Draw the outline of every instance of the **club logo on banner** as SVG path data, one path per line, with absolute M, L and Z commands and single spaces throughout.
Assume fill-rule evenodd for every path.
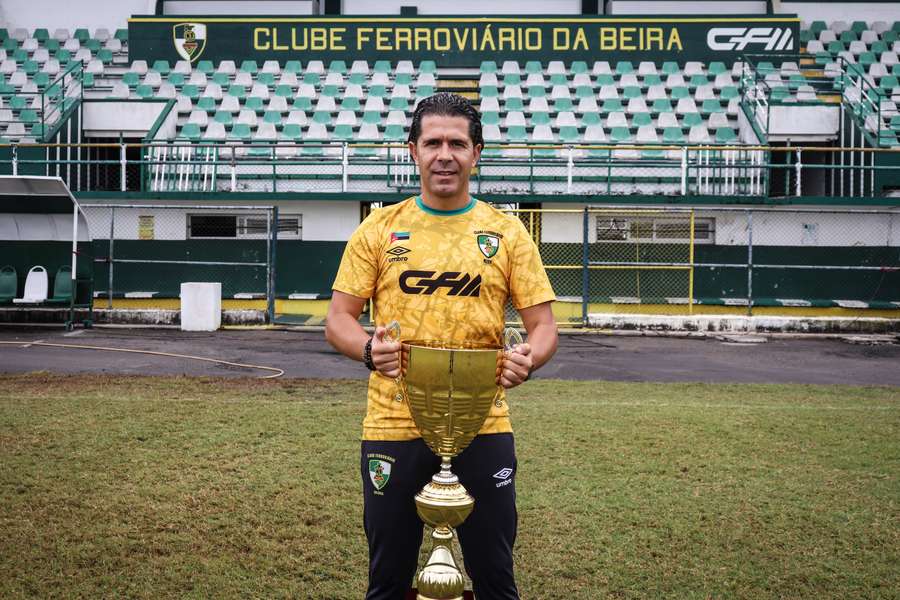
M 201 55 L 206 45 L 207 37 L 206 25 L 199 23 L 180 23 L 173 26 L 173 36 L 175 48 L 180 56 L 191 63 L 195 62 Z

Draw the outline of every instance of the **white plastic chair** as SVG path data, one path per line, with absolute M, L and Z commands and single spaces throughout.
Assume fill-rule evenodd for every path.
M 36 303 L 41 303 L 47 300 L 48 294 L 48 277 L 46 269 L 42 266 L 38 265 L 31 268 L 28 273 L 22 298 L 14 298 L 13 302 L 17 304 Z

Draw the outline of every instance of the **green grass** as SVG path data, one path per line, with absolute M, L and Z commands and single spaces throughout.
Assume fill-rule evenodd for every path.
M 900 388 L 829 386 L 666 384 L 534 381 L 510 395 L 518 452 L 519 537 L 516 548 L 517 576 L 523 599 L 675 598 L 900 598 Z M 365 585 L 366 549 L 362 529 L 358 447 L 365 386 L 359 382 L 295 380 L 277 381 L 34 375 L 0 377 L 0 597 L 362 598 Z

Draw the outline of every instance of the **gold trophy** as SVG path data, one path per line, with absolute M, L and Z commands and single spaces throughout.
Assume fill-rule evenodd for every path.
M 430 449 L 442 459 L 441 468 L 415 497 L 418 516 L 433 529 L 432 536 L 433 546 L 426 564 L 416 577 L 417 600 L 463 600 L 464 579 L 452 552 L 453 529 L 462 524 L 474 508 L 474 500 L 451 471 L 451 460 L 467 447 L 481 428 L 493 404 L 500 405 L 502 388 L 496 383 L 504 353 L 523 341 L 517 329 L 506 328 L 503 349 L 488 344 L 472 343 L 454 344 L 428 340 L 402 341 L 401 374 L 397 379 L 399 390 L 398 399 L 406 401 L 419 432 Z M 386 338 L 400 342 L 400 326 L 394 321 L 387 326 Z

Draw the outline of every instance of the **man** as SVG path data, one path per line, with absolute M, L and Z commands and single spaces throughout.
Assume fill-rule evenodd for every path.
M 412 498 L 439 468 L 439 460 L 420 438 L 406 404 L 397 401 L 395 379 L 400 373 L 400 344 L 385 338 L 385 323 L 398 319 L 403 339 L 431 339 L 451 342 L 480 341 L 500 345 L 506 300 L 511 297 L 528 331 L 528 343 L 517 346 L 504 360 L 498 381 L 506 390 L 520 384 L 552 357 L 557 345 L 557 331 L 551 309 L 554 296 L 535 245 L 520 222 L 469 196 L 469 175 L 479 159 L 483 145 L 480 117 L 464 97 L 442 92 L 423 100 L 415 110 L 409 137 L 409 149 L 420 171 L 421 195 L 372 213 L 353 234 L 344 252 L 327 317 L 326 338 L 341 353 L 366 363 L 371 370 L 361 452 L 361 472 L 364 489 L 364 522 L 370 558 L 368 600 L 403 599 L 413 580 L 423 529 Z M 506 402 L 494 407 L 471 445 L 453 461 L 453 470 L 475 500 L 475 510 L 458 530 L 466 569 L 473 582 L 475 596 L 483 600 L 518 599 L 511 556 L 517 525 L 514 481 L 516 458 Z M 377 327 L 371 339 L 357 321 L 368 298 L 374 298 Z

